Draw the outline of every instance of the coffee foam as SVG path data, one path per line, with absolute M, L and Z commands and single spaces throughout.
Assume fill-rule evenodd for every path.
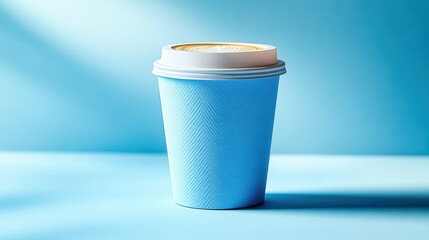
M 196 52 L 221 52 L 219 53 L 226 52 L 243 52 L 256 51 L 265 49 L 264 47 L 260 46 L 254 45 L 227 43 L 194 43 L 192 44 L 185 44 L 173 46 L 171 48 L 175 50 L 183 51 Z

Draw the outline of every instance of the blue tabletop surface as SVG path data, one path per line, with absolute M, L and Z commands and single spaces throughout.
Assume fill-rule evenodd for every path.
M 271 157 L 266 199 L 264 204 L 254 208 L 235 210 L 200 210 L 181 207 L 172 202 L 167 159 L 166 155 L 77 153 L 0 153 L 0 239 L 236 239 L 429 239 L 429 157 L 393 156 L 315 156 L 275 155 Z

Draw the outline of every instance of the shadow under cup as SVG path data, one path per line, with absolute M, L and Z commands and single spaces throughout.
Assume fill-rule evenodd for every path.
M 279 76 L 275 77 L 231 80 L 190 80 L 158 77 L 163 117 L 174 201 L 181 205 L 194 208 L 217 209 L 241 208 L 261 204 L 264 200 L 265 190 L 278 86 Z

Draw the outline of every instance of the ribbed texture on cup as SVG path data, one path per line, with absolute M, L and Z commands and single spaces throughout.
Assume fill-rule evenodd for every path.
M 202 81 L 188 80 L 159 77 L 159 84 L 162 108 L 174 201 L 181 205 L 194 208 L 219 209 L 241 208 L 263 203 L 264 197 L 267 173 L 279 77 L 252 79 L 247 81 L 237 80 L 228 81 L 224 80 Z

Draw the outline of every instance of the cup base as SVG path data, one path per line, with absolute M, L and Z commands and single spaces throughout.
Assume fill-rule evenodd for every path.
M 235 210 L 251 208 L 261 205 L 264 203 L 264 200 L 261 201 L 255 204 L 243 205 L 244 206 L 230 207 L 221 208 L 213 207 L 198 207 L 185 205 L 177 202 L 174 202 L 178 205 L 182 207 L 191 208 L 189 209 L 206 210 Z

